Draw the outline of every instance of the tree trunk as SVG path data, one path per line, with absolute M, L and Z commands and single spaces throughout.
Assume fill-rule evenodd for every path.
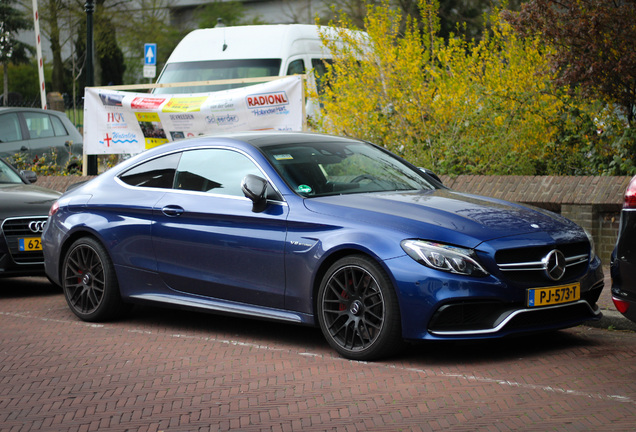
M 3 105 L 8 107 L 8 62 L 3 62 L 3 86 L 4 84 L 3 91 Z
M 58 11 L 60 6 L 56 0 L 49 0 L 46 5 L 47 15 L 48 15 L 47 20 L 49 23 L 49 37 L 51 45 L 50 45 L 53 57 L 52 82 L 52 90 L 60 93 L 64 91 L 64 71 L 61 51 L 62 51 L 60 40 L 60 30 L 58 20 Z

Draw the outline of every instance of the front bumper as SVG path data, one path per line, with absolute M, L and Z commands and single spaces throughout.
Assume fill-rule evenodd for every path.
M 504 282 L 492 274 L 484 278 L 473 278 L 444 273 L 426 268 L 412 268 L 409 262 L 398 258 L 393 264 L 394 275 L 398 275 L 398 296 L 402 313 L 403 338 L 413 340 L 449 340 L 496 338 L 516 334 L 529 333 L 573 327 L 587 321 L 600 319 L 602 315 L 597 303 L 604 285 L 602 268 L 599 258 L 594 258 L 582 275 L 575 279 L 563 282 L 580 282 L 580 296 L 578 301 L 549 306 L 535 307 L 526 306 L 527 287 Z M 414 280 L 407 277 L 407 267 L 412 271 L 419 271 L 421 278 Z
M 40 275 L 44 274 L 44 259 L 42 250 L 24 250 L 24 244 L 20 245 L 22 239 L 23 244 L 25 239 L 32 239 L 40 237 L 40 233 L 32 231 L 29 227 L 29 225 L 36 222 L 39 224 L 46 221 L 47 216 L 35 216 L 33 217 L 25 217 L 7 218 L 2 223 L 2 228 L 0 231 L 0 277 Z

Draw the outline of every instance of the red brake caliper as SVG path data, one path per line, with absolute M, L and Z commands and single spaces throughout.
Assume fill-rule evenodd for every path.
M 347 305 L 344 303 L 340 303 L 339 307 L 339 311 L 343 311 L 347 309 Z M 345 300 L 349 299 L 349 297 L 347 293 L 343 290 L 341 293 L 341 297 Z M 350 280 L 346 283 L 350 286 L 352 286 L 354 281 Z
M 345 303 L 340 303 L 339 306 L 339 311 L 343 311 L 347 309 L 347 307 Z M 341 297 L 346 300 L 347 298 L 348 300 L 348 296 L 344 290 L 341 293 Z

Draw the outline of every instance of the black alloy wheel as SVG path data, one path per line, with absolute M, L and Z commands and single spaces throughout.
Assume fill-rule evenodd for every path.
M 120 315 L 125 309 L 120 296 L 119 289 L 113 265 L 104 247 L 95 239 L 88 237 L 77 239 L 68 250 L 63 263 L 62 287 L 67 302 L 74 314 L 85 321 L 100 321 L 113 319 Z
M 401 333 L 400 314 L 396 295 L 389 278 L 379 266 L 369 258 L 357 255 L 343 258 L 330 267 L 321 284 L 318 295 L 318 317 L 321 329 L 329 344 L 343 357 L 358 360 L 373 360 L 397 353 L 403 344 Z

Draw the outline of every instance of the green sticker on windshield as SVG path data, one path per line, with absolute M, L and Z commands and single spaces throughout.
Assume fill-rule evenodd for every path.
M 310 193 L 312 192 L 312 188 L 310 186 L 306 185 L 299 185 L 297 189 L 298 192 L 301 193 Z

